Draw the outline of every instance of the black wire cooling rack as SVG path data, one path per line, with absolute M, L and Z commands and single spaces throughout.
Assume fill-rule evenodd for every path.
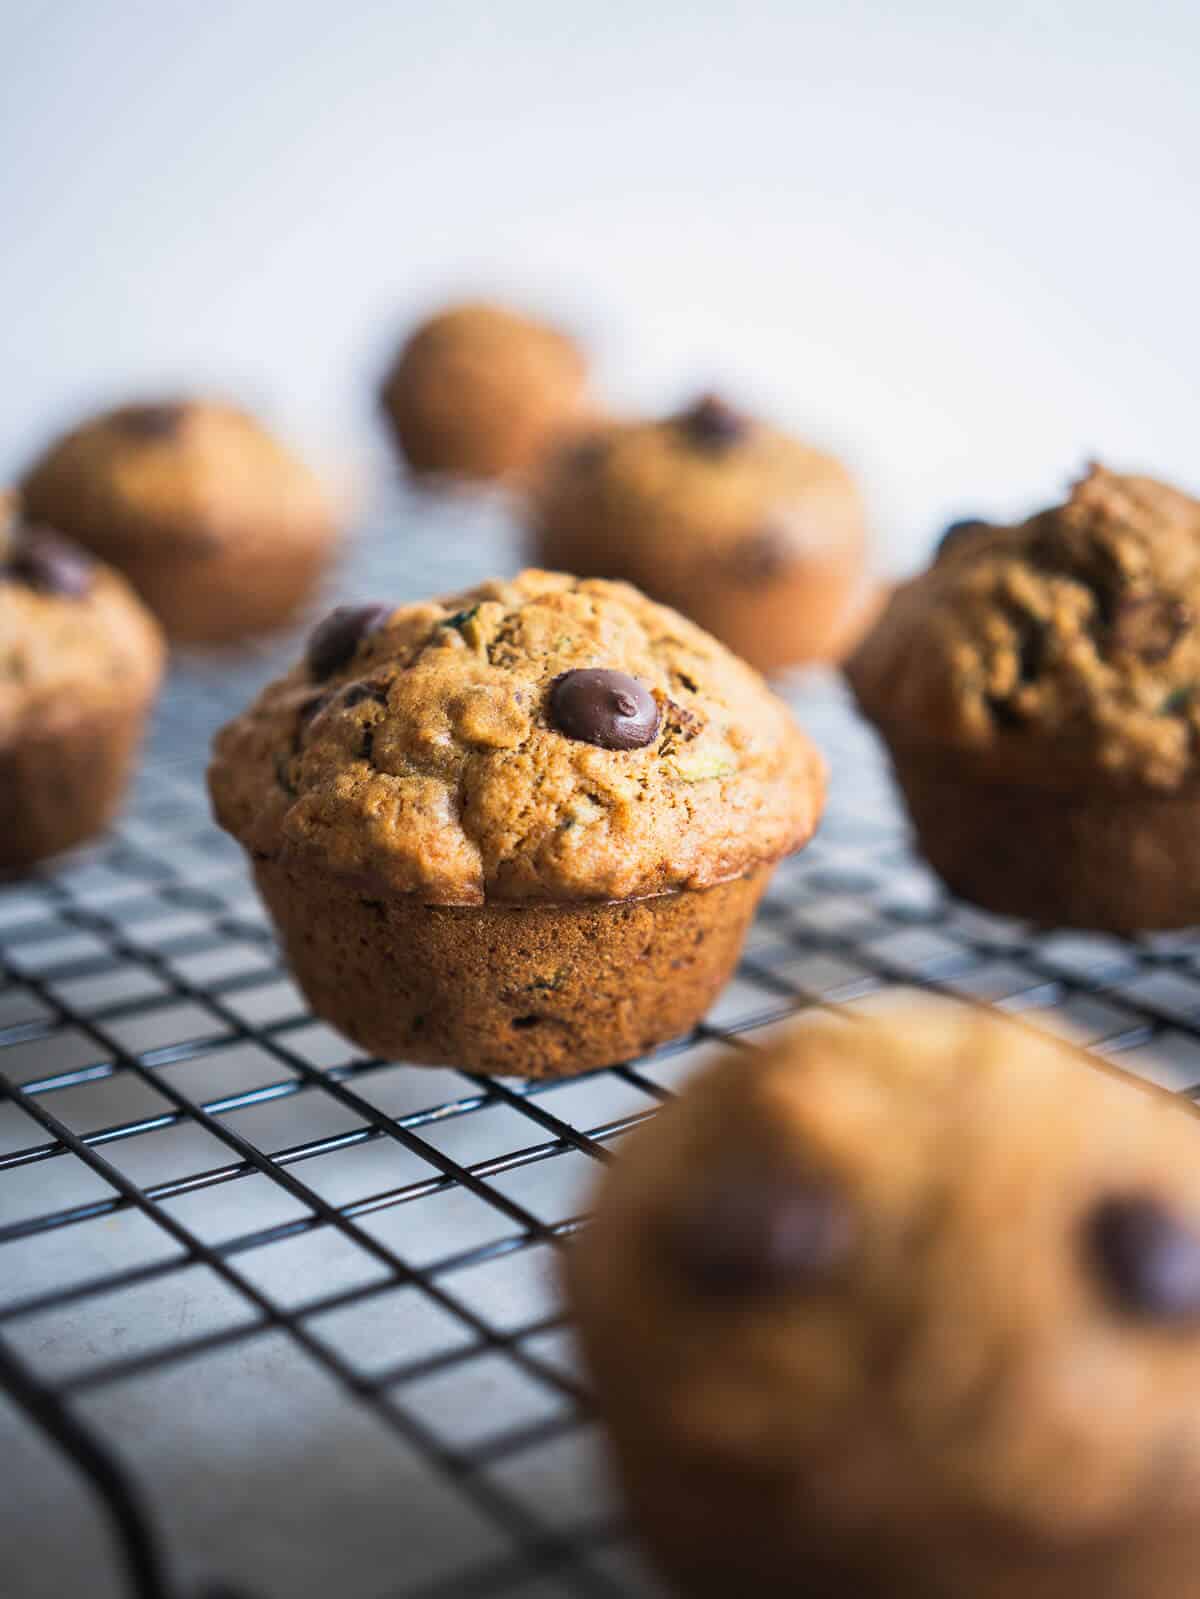
M 969 996 L 1024 1013 L 1185 1092 L 1200 1082 L 1200 933 L 1130 942 L 1071 934 L 1041 935 L 948 901 L 909 850 L 878 747 L 829 680 L 797 681 L 789 692 L 834 769 L 828 814 L 816 843 L 776 874 L 737 975 L 700 1028 L 648 1058 L 567 1082 L 529 1085 L 367 1059 L 310 1015 L 282 965 L 236 849 L 210 822 L 202 782 L 208 735 L 296 650 L 292 639 L 247 657 L 193 660 L 174 669 L 127 816 L 109 842 L 0 893 L 0 1586 L 4 1599 L 196 1599 L 202 1594 L 264 1599 L 632 1599 L 655 1591 L 624 1539 L 556 1290 L 558 1251 L 579 1222 L 596 1165 L 702 1061 L 725 1049 L 752 1047 L 801 1007 L 862 1005 L 896 982 Z M 496 508 L 429 505 L 406 511 L 364 538 L 341 586 L 356 597 L 404 598 L 451 589 L 518 563 Z

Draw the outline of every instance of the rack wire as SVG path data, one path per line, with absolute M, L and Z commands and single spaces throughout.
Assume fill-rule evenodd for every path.
M 1200 1082 L 1200 933 L 1125 941 L 1066 933 L 1043 935 L 949 901 L 910 850 L 880 750 L 830 679 L 797 679 L 787 690 L 834 768 L 828 813 L 817 840 L 774 878 L 738 972 L 700 1028 L 643 1059 L 562 1083 L 526 1084 L 368 1059 L 310 1015 L 286 973 L 236 847 L 210 823 L 202 782 L 208 736 L 295 652 L 293 638 L 236 657 L 198 658 L 174 665 L 129 810 L 111 838 L 35 877 L 0 889 L 0 1592 L 8 1599 L 94 1598 L 395 1599 L 632 1599 L 655 1592 L 624 1535 L 556 1287 L 559 1250 L 580 1224 L 596 1169 L 699 1063 L 724 1050 L 755 1047 L 802 1008 L 864 1006 L 896 982 L 974 997 L 1073 1035 L 1135 1070 L 1194 1095 Z M 451 589 L 520 563 L 497 507 L 408 505 L 362 540 L 341 585 L 351 594 L 401 599 Z

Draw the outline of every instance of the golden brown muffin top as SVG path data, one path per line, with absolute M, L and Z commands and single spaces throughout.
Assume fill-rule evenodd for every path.
M 1200 713 L 1200 502 L 1164 484 L 1091 466 L 1064 504 L 1011 527 L 968 522 L 950 530 L 930 570 L 898 589 L 880 621 L 849 664 L 848 675 L 863 709 L 900 746 L 953 747 L 978 755 L 981 765 L 1048 783 L 1077 781 L 1082 774 L 1170 789 L 1195 773 Z
M 669 590 L 700 569 L 721 572 L 730 587 L 754 588 L 848 544 L 862 550 L 865 512 L 850 472 L 837 459 L 708 395 L 671 419 L 604 424 L 555 454 L 532 495 L 529 516 L 539 549 L 567 565 L 581 557 L 591 569 L 617 571 Z
M 85 717 L 145 701 L 153 694 L 161 675 L 165 651 L 160 629 L 123 580 L 55 533 L 13 521 L 0 527 L 0 745 L 22 737 L 50 734 Z
M 123 406 L 82 422 L 50 445 L 27 471 L 20 488 L 27 517 L 60 529 L 101 556 L 118 562 L 153 555 L 200 558 L 249 542 L 328 538 L 336 517 L 319 478 L 247 412 L 223 402 L 181 399 Z
M 538 458 L 555 432 L 571 430 L 588 410 L 586 361 L 581 349 L 569 335 L 550 324 L 489 302 L 468 302 L 446 308 L 421 323 L 406 340 L 385 379 L 381 396 L 384 408 L 393 419 L 410 466 L 415 472 L 488 479 L 523 473 Z
M 1200 1493 L 1200 1123 L 1188 1104 L 1088 1060 L 1073 1048 L 974 1008 L 923 1003 L 874 1020 L 825 1018 L 796 1028 L 768 1052 L 734 1051 L 623 1143 L 621 1159 L 603 1179 L 594 1221 L 572 1251 L 571 1280 L 586 1346 L 610 1403 L 634 1405 L 640 1428 L 683 1461 L 761 1473 L 764 1486 L 791 1483 L 807 1514 L 839 1525 L 972 1528 L 981 1513 L 1026 1534 L 1070 1537 L 1121 1528 L 1131 1517 L 1195 1515 Z
M 625 585 L 530 570 L 511 581 L 496 581 L 429 603 L 344 609 L 315 630 L 305 659 L 219 734 L 209 780 L 218 819 L 254 853 L 319 858 L 323 865 L 443 904 L 628 898 L 725 881 L 802 845 L 814 830 L 823 798 L 824 763 L 786 709 L 756 674 L 695 626 Z

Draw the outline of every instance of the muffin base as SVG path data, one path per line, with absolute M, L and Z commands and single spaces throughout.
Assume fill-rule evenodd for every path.
M 294 975 L 316 1013 L 371 1054 L 422 1064 L 452 1064 L 474 1072 L 540 1077 L 567 1076 L 628 1059 L 690 1028 L 702 1016 L 735 966 L 751 918 L 771 873 L 767 866 L 718 887 L 617 902 L 430 906 L 415 896 L 388 894 L 304 863 L 264 859 L 254 863 L 258 888 L 279 929 Z
M 0 872 L 18 872 L 87 840 L 107 827 L 122 802 L 143 732 L 148 704 L 83 719 L 69 728 L 23 737 L 0 750 Z
M 1195 841 L 1200 824 L 1200 791 L 1195 786 L 1170 794 L 1056 787 L 956 773 L 954 752 L 943 755 L 892 748 L 893 768 L 906 800 L 922 854 L 952 892 L 987 909 L 1047 926 L 1069 926 L 1120 933 L 1177 928 L 1200 922 L 1200 852 Z
M 859 1518 L 823 1505 L 822 1487 L 745 1472 L 698 1467 L 676 1456 L 643 1451 L 632 1436 L 617 1454 L 632 1519 L 656 1568 L 680 1599 L 726 1599 L 740 1591 L 767 1599 L 959 1599 L 1191 1599 L 1195 1599 L 1200 1542 L 1193 1529 L 1168 1519 L 1078 1540 L 1023 1531 L 1000 1520 L 944 1506 L 913 1511 L 907 1525 L 883 1525 L 866 1502 Z

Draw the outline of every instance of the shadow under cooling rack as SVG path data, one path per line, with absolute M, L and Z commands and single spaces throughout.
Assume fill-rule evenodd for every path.
M 819 839 L 775 877 L 737 974 L 699 1030 L 646 1059 L 564 1083 L 530 1085 L 368 1059 L 309 1015 L 281 963 L 237 851 L 209 822 L 202 778 L 207 737 L 295 647 L 294 639 L 236 660 L 194 661 L 175 668 L 132 803 L 113 839 L 55 871 L 0 891 L 0 1396 L 0 1546 L 6 1598 L 192 1599 L 206 1590 L 257 1599 L 542 1599 L 569 1595 L 632 1599 L 655 1592 L 624 1537 L 557 1290 L 559 1251 L 582 1218 L 598 1164 L 700 1064 L 725 1049 L 753 1048 L 805 1006 L 865 1006 L 896 982 L 982 999 L 1078 1037 L 1184 1092 L 1200 1083 L 1200 935 L 1130 942 L 1065 934 L 1044 936 L 948 902 L 911 854 L 878 748 L 828 680 L 792 684 L 797 711 L 830 758 L 835 778 Z M 366 539 L 346 584 L 352 594 L 404 597 L 451 588 L 515 562 L 504 533 L 481 523 L 455 544 L 439 529 Z

